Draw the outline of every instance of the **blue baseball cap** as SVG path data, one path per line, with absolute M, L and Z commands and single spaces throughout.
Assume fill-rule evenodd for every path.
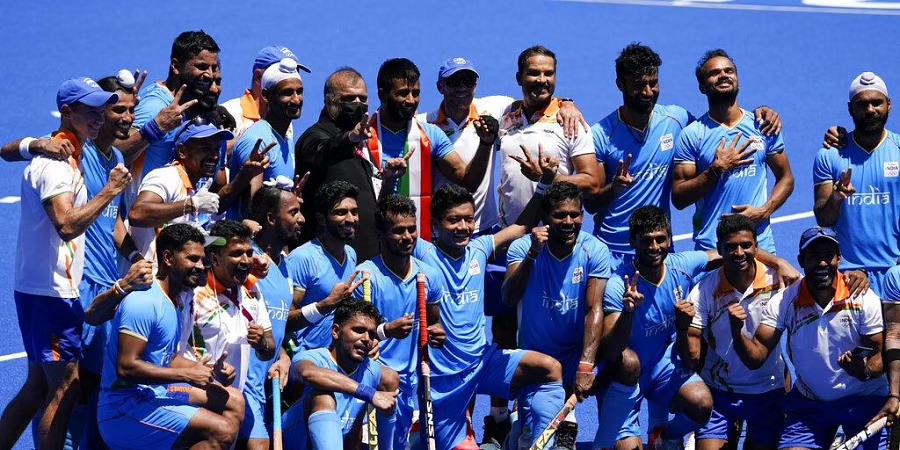
M 460 57 L 456 57 L 447 60 L 440 66 L 438 79 L 446 78 L 462 70 L 468 70 L 472 72 L 477 76 L 479 76 L 478 72 L 475 69 L 473 64 L 469 61 Z
M 218 136 L 223 140 L 230 140 L 234 138 L 234 134 L 228 130 L 220 129 L 213 124 L 206 120 L 199 117 L 186 122 L 180 126 L 177 131 L 175 136 L 176 146 L 185 145 L 189 139 L 200 139 L 214 136 Z
M 118 97 L 115 93 L 111 93 L 103 90 L 92 78 L 80 77 L 67 80 L 61 85 L 57 93 L 57 105 L 60 111 L 63 105 L 70 105 L 76 102 L 79 102 L 91 107 L 98 107 L 118 102 Z
M 260 69 L 266 70 L 265 69 L 274 64 L 279 63 L 282 59 L 289 58 L 297 62 L 298 68 L 308 73 L 312 73 L 310 69 L 302 64 L 297 57 L 291 50 L 284 46 L 278 45 L 274 45 L 272 46 L 267 46 L 259 51 L 255 59 L 253 67 L 253 71 Z
M 801 252 L 809 246 L 815 241 L 821 239 L 825 239 L 830 241 L 837 245 L 839 245 L 837 234 L 832 228 L 818 227 L 814 227 L 808 229 L 801 234 L 799 248 Z

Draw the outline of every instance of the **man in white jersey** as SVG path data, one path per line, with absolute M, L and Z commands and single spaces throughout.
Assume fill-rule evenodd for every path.
M 61 117 L 60 127 L 50 138 L 56 141 L 68 140 L 74 152 L 64 161 L 41 156 L 34 158 L 24 171 L 21 187 L 22 200 L 14 285 L 14 296 L 19 325 L 28 359 L 28 374 L 24 385 L 7 406 L 0 420 L 0 448 L 12 448 L 32 417 L 44 406 L 44 412 L 40 422 L 38 444 L 39 448 L 62 448 L 70 412 L 77 399 L 78 387 L 77 363 L 80 355 L 83 312 L 79 299 L 84 261 L 84 232 L 131 181 L 131 176 L 122 164 L 113 168 L 105 185 L 95 197 L 88 201 L 81 159 L 82 142 L 96 137 L 104 122 L 106 107 L 119 99 L 115 93 L 105 92 L 90 77 L 66 80 L 57 91 L 57 104 Z
M 879 410 L 888 396 L 887 380 L 883 376 L 882 350 L 884 341 L 881 305 L 878 297 L 870 290 L 855 298 L 838 270 L 841 261 L 841 252 L 836 233 L 829 229 L 815 227 L 807 230 L 801 235 L 798 259 L 806 278 L 775 295 L 767 304 L 754 336 L 748 338 L 743 330 L 747 315 L 743 308 L 730 307 L 728 311 L 734 348 L 743 363 L 751 369 L 760 369 L 778 344 L 783 333 L 787 336 L 787 348 L 796 372 L 793 388 L 784 401 L 785 423 L 780 435 L 779 448 L 796 448 L 819 449 L 829 447 L 839 426 L 850 436 L 858 433 Z M 869 450 L 885 449 L 889 430 L 883 429 L 864 443 L 862 448 Z

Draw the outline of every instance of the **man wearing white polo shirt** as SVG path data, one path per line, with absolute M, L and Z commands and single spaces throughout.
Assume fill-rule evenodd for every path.
M 779 342 L 782 334 L 787 334 L 787 348 L 796 371 L 793 388 L 784 401 L 785 421 L 778 448 L 829 448 L 839 425 L 849 437 L 858 433 L 880 409 L 888 396 L 888 385 L 883 373 L 882 349 L 884 340 L 881 305 L 878 297 L 870 290 L 854 298 L 838 269 L 842 257 L 836 233 L 830 229 L 817 227 L 806 230 L 801 236 L 798 260 L 806 276 L 772 298 L 766 307 L 753 337 L 747 337 L 743 330 L 747 315 L 743 308 L 729 308 L 734 347 L 744 364 L 752 370 L 762 367 Z M 887 448 L 888 430 L 884 429 L 864 443 L 862 448 L 870 450 Z
M 43 407 L 44 411 L 39 427 L 38 448 L 62 448 L 69 415 L 79 393 L 77 371 L 84 314 L 79 299 L 84 261 L 84 233 L 131 181 L 131 176 L 121 163 L 113 168 L 105 185 L 92 199 L 88 200 L 80 153 L 86 140 L 96 138 L 103 124 L 107 106 L 118 101 L 117 94 L 103 91 L 90 77 L 66 80 L 57 91 L 57 103 L 61 118 L 60 128 L 52 134 L 51 141 L 68 141 L 73 152 L 67 159 L 59 160 L 43 156 L 35 157 L 24 170 L 21 186 L 21 218 L 19 226 L 14 289 L 16 311 L 28 362 L 28 374 L 24 385 L 7 406 L 0 420 L 0 448 L 12 448 L 32 417 Z M 26 141 L 22 156 L 30 158 Z

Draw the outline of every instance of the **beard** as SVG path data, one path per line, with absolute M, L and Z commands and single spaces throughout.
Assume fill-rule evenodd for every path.
M 645 114 L 651 112 L 657 102 L 659 96 L 657 93 L 650 101 L 646 101 L 638 96 L 623 95 L 623 102 L 627 109 Z
M 729 91 L 724 92 L 716 91 L 714 86 L 708 90 L 707 96 L 710 103 L 718 104 L 729 103 L 734 103 L 737 97 L 739 92 L 739 87 L 735 86 Z
M 887 113 L 882 116 L 870 118 L 853 116 L 852 118 L 856 130 L 872 133 L 877 132 L 882 132 L 886 125 L 890 113 Z
M 418 104 L 409 105 L 399 103 L 390 105 L 390 110 L 393 115 L 402 120 L 407 121 L 412 120 L 415 115 L 417 108 Z
M 218 103 L 219 94 L 211 92 L 212 80 L 208 80 L 203 78 L 194 78 L 181 81 L 186 85 L 187 96 L 185 101 L 192 99 L 198 100 L 196 107 L 201 110 L 206 111 L 211 111 L 215 109 Z

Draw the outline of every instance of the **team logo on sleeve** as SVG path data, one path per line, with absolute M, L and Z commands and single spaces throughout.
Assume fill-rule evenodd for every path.
M 662 136 L 660 140 L 660 148 L 662 152 L 671 150 L 674 146 L 674 139 L 673 134 L 669 133 Z
M 883 165 L 883 169 L 884 177 L 888 177 L 893 178 L 900 176 L 900 163 L 896 162 L 885 162 Z
M 478 275 L 481 273 L 481 269 L 479 264 L 477 260 L 472 260 L 469 266 L 468 271 L 469 275 L 472 276 Z
M 583 267 L 579 266 L 574 269 L 572 279 L 572 284 L 577 284 L 582 282 L 584 277 L 584 274 Z

